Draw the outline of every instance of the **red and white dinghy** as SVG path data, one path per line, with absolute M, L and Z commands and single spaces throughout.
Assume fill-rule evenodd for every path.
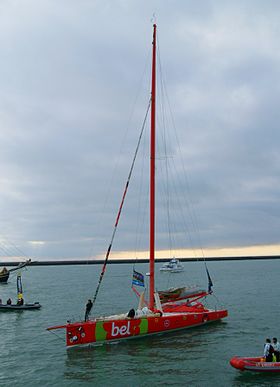
M 230 361 L 231 366 L 239 370 L 243 371 L 248 370 L 246 371 L 261 372 L 280 372 L 280 362 L 266 362 L 263 357 L 244 357 L 234 356 Z

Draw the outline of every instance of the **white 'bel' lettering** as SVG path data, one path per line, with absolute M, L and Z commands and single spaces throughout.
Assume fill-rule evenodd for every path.
M 116 336 L 120 335 L 122 336 L 126 335 L 130 335 L 130 322 L 129 320 L 126 327 L 126 325 L 120 326 L 122 327 L 115 326 L 115 324 L 113 321 L 112 325 L 111 336 Z

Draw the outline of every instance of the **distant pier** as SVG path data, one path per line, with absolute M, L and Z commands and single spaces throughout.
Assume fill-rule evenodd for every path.
M 255 260 L 271 260 L 280 259 L 280 255 L 274 255 L 270 256 L 246 256 L 242 257 L 238 256 L 232 257 L 223 257 L 187 258 L 179 258 L 181 262 L 185 262 L 222 261 L 232 261 Z M 103 264 L 104 260 L 93 260 L 57 260 L 37 261 L 33 261 L 27 266 L 46 266 L 69 265 L 96 265 Z M 141 263 L 149 263 L 149 258 L 145 259 L 112 259 L 108 261 L 108 264 L 116 264 Z M 16 262 L 8 262 L 10 261 L 2 262 L 0 260 L 0 266 L 17 266 L 24 261 Z M 169 261 L 171 258 L 163 258 L 159 259 L 156 259 L 156 262 L 160 263 Z

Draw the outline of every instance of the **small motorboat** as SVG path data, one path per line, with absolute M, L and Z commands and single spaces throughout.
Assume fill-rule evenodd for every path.
M 13 311 L 30 310 L 34 310 L 39 309 L 41 308 L 41 304 L 38 302 L 37 302 L 30 304 L 31 303 L 22 304 L 24 305 L 12 304 L 1 304 L 0 307 L 0 311 Z
M 160 269 L 160 271 L 175 273 L 184 271 L 184 267 L 180 262 L 178 259 L 173 258 L 168 262 L 163 264 L 163 265 Z
M 258 372 L 280 372 L 280 362 L 266 362 L 264 357 L 244 357 L 234 356 L 230 361 L 231 366 L 241 371 L 245 371 L 245 370 L 249 371 Z
M 2 304 L 2 300 L 0 303 L 0 312 L 9 311 L 14 311 L 33 310 L 40 309 L 42 305 L 38 302 L 32 303 L 25 303 L 23 297 L 23 291 L 22 286 L 21 275 L 20 272 L 17 276 L 17 303 L 13 305 L 11 299 L 8 300 L 6 304 Z

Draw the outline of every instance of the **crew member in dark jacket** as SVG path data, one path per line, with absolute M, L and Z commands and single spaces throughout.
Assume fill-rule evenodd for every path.
M 93 304 L 91 300 L 89 299 L 86 305 L 85 320 L 86 321 L 88 320 L 90 312 L 92 308 Z
M 280 345 L 277 339 L 278 338 L 273 338 L 272 341 L 272 345 L 274 350 L 274 354 L 276 359 L 276 362 L 279 362 L 280 360 Z
M 271 344 L 271 340 L 268 338 L 267 337 L 266 342 L 264 346 L 264 353 L 265 361 L 268 362 L 272 362 L 272 357 L 274 350 Z

